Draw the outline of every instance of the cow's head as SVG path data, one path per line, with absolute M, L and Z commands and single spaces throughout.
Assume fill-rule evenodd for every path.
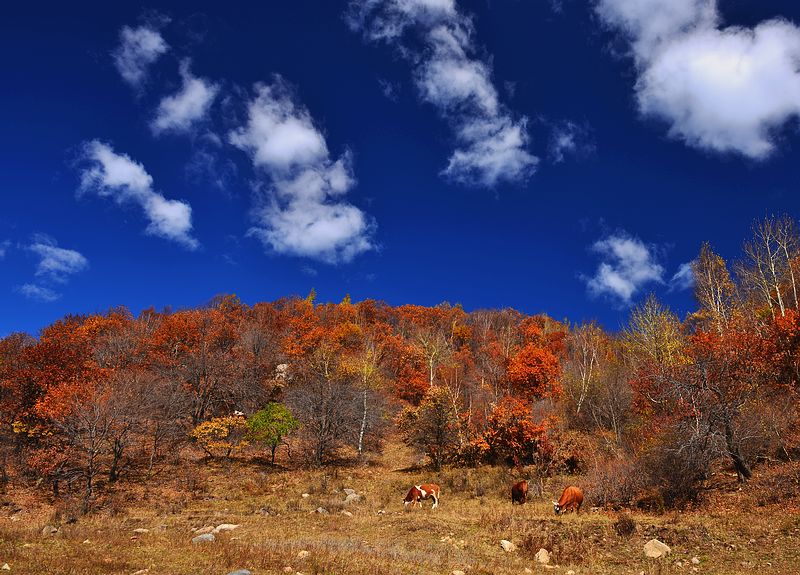
M 561 511 L 561 508 L 557 501 L 553 501 L 554 511 L 556 515 L 559 515 Z

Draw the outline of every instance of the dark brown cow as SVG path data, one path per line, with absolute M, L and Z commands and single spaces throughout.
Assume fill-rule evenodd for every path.
M 577 514 L 583 502 L 584 497 L 581 488 L 574 486 L 567 486 L 564 490 L 558 502 L 553 501 L 555 514 L 557 515 L 572 510 Z
M 432 509 L 436 509 L 438 506 L 440 494 L 440 488 L 438 485 L 430 483 L 431 484 L 422 484 L 413 486 L 406 495 L 403 501 L 405 508 L 410 502 L 414 508 L 417 504 L 422 507 L 421 500 L 433 499 Z
M 525 504 L 527 500 L 528 488 L 528 482 L 525 480 L 521 480 L 513 485 L 511 489 L 511 493 L 512 505 L 515 503 L 521 504 Z

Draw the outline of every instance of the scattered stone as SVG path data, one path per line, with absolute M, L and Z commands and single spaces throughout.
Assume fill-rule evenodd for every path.
M 145 534 L 149 533 L 149 529 L 143 528 L 138 528 L 133 530 L 133 533 L 139 535 Z
M 46 525 L 42 530 L 42 535 L 47 536 L 51 536 L 56 534 L 59 530 L 58 528 L 50 525 Z
M 546 569 L 553 570 L 558 569 L 558 566 L 546 564 L 542 564 L 541 566 Z
M 310 497 L 310 494 L 306 493 L 303 493 L 301 496 L 302 498 L 306 498 Z
M 0 569 L 0 570 L 9 571 L 12 569 L 8 563 L 4 563 Z
M 386 513 L 386 511 L 384 510 L 379 510 L 377 513 L 377 514 L 382 515 Z
M 295 570 L 293 568 L 289 566 L 285 566 L 283 569 L 283 572 L 289 574 L 287 573 L 291 573 Z
M 347 488 L 343 489 L 343 491 L 347 496 L 352 495 L 358 493 L 354 490 L 349 488 Z
M 241 526 L 237 524 L 220 524 L 214 528 L 212 532 L 216 534 L 225 531 L 231 531 Z
M 239 569 L 232 572 L 228 573 L 228 575 L 252 575 L 250 570 L 245 569 Z
M 344 502 L 345 504 L 356 503 L 361 501 L 361 496 L 355 493 L 351 494 L 348 494 Z
M 306 550 L 302 550 L 297 553 L 297 559 L 302 560 L 307 558 L 310 554 L 310 552 Z
M 191 541 L 194 544 L 199 544 L 209 542 L 214 542 L 216 539 L 213 533 L 205 533 L 192 538 Z
M 461 570 L 453 570 L 451 573 L 451 575 L 465 575 L 465 572 Z
M 133 573 L 132 575 L 146 575 L 149 573 L 149 569 L 142 569 Z
M 575 571 L 573 570 L 568 570 L 566 573 L 566 575 L 575 575 Z
M 82 544 L 87 545 L 91 543 L 89 539 L 87 539 L 83 541 Z
M 652 539 L 646 543 L 644 547 L 644 553 L 647 557 L 656 559 L 665 556 L 671 552 L 670 547 L 660 541 L 656 539 Z
M 215 530 L 213 526 L 203 526 L 205 527 L 194 529 L 193 532 L 197 535 L 201 535 L 211 533 Z
M 539 563 L 543 565 L 549 564 L 550 560 L 550 555 L 548 551 L 541 547 L 535 555 L 535 560 Z
M 526 574 L 530 574 L 533 573 L 533 570 L 527 567 L 526 567 L 524 571 Z
M 341 514 L 346 516 L 348 517 L 352 517 L 353 515 L 352 513 L 346 510 L 342 510 L 341 513 Z
M 323 507 L 318 507 L 315 511 L 316 513 L 321 514 L 328 514 L 328 510 Z
M 516 545 L 511 542 L 507 540 L 501 540 L 500 542 L 500 546 L 502 547 L 504 551 L 508 552 L 512 552 L 516 549 Z
M 691 563 L 695 565 L 700 564 L 701 560 L 696 556 L 691 559 Z

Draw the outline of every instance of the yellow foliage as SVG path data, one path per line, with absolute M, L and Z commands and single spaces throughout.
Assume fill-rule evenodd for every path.
M 213 457 L 220 456 L 228 457 L 235 451 L 241 450 L 248 445 L 245 435 L 247 430 L 245 417 L 237 415 L 222 417 L 218 417 L 197 425 L 190 435 L 204 451 Z

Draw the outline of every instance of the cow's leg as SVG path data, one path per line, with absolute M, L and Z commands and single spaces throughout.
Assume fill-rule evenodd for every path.
M 432 491 L 431 495 L 433 499 L 433 502 L 432 509 L 436 509 L 438 506 L 438 497 L 436 493 Z

